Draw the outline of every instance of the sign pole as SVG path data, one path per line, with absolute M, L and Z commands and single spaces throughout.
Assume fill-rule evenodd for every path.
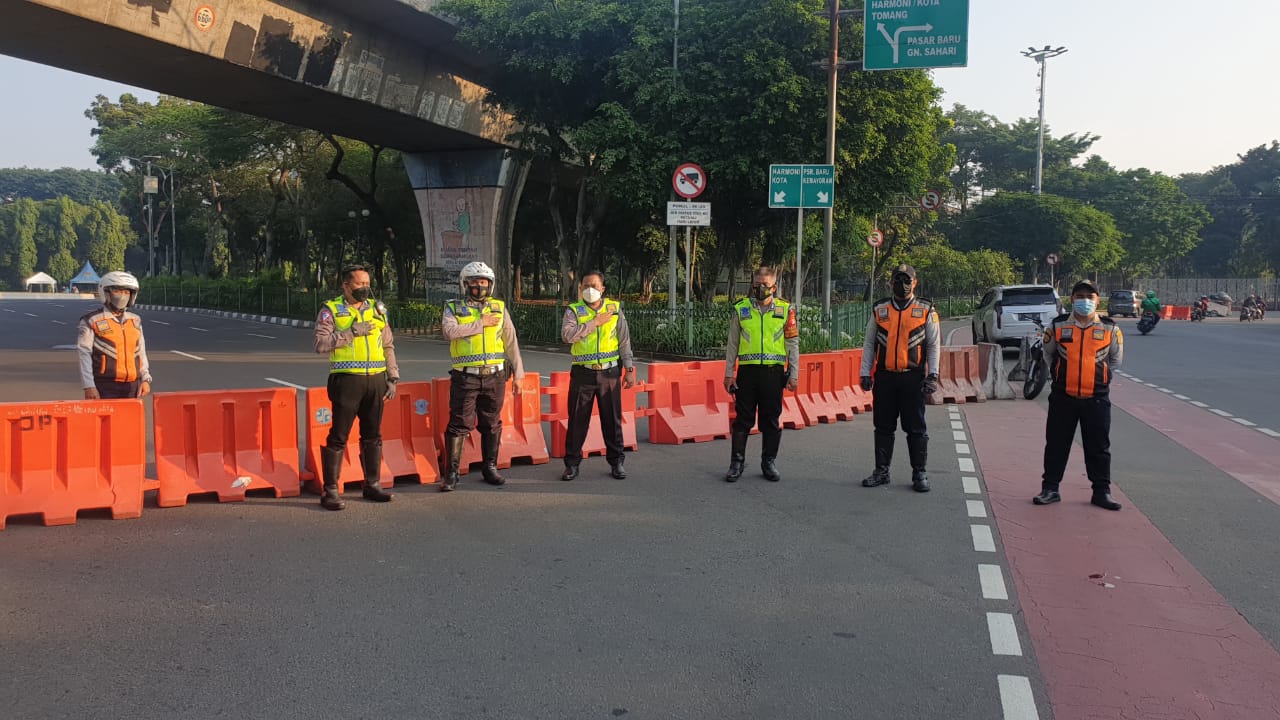
M 804 211 L 802 207 L 797 210 L 797 245 L 796 268 L 795 306 L 799 309 L 801 305 L 803 286 L 802 261 L 803 217 Z
M 691 308 L 692 268 L 692 253 L 691 226 L 685 226 L 685 250 L 686 258 L 685 279 L 686 353 L 692 352 L 693 324 Z M 691 201 L 686 197 L 685 202 Z
M 832 0 L 830 17 L 831 47 L 828 89 L 826 164 L 834 167 L 835 157 L 838 82 L 840 0 Z M 824 213 L 824 240 L 823 247 L 824 263 L 823 270 L 822 311 L 823 323 L 828 323 L 831 311 L 832 269 L 832 246 L 834 206 L 827 208 Z
M 669 310 L 675 311 L 677 304 L 677 276 L 678 272 L 677 257 L 677 250 L 676 227 L 672 224 L 669 228 L 669 258 L 668 269 L 669 273 L 668 292 L 668 302 Z

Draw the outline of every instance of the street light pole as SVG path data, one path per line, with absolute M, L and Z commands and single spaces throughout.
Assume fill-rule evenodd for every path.
M 1052 48 L 1048 44 L 1041 50 L 1030 46 L 1027 51 L 1021 51 L 1024 56 L 1032 59 L 1038 64 L 1040 81 L 1039 94 L 1039 123 L 1035 175 L 1034 194 L 1038 196 L 1042 193 L 1043 148 L 1044 134 L 1045 98 L 1047 59 L 1067 52 L 1067 48 L 1063 47 Z
M 828 81 L 828 92 L 826 154 L 826 163 L 834 168 L 835 158 L 839 54 L 839 40 L 840 0 L 831 0 L 830 16 L 831 36 Z M 831 315 L 831 288 L 833 221 L 834 203 L 824 211 L 824 240 L 823 251 L 824 255 L 823 274 L 822 310 L 823 322 Z

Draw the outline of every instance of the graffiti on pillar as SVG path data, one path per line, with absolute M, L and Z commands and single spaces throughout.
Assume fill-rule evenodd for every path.
M 446 188 L 417 190 L 419 205 L 422 210 L 424 226 L 430 240 L 428 251 L 428 266 L 443 268 L 446 274 L 456 274 L 464 265 L 477 260 L 493 264 L 493 240 L 490 225 L 485 219 L 492 215 L 496 188 L 476 188 Z
M 345 78 L 342 84 L 341 94 L 375 104 L 382 86 L 385 57 L 365 50 L 361 50 L 358 62 L 347 62 L 345 69 Z
M 414 84 L 402 83 L 399 74 L 390 74 L 386 78 L 382 101 L 383 105 L 405 114 L 413 114 L 415 102 L 418 90 L 418 86 Z

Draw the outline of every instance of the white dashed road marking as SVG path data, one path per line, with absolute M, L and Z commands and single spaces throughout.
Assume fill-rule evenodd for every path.
M 278 339 L 274 336 L 266 335 L 254 333 L 247 333 L 247 335 L 262 338 L 275 340 Z
M 983 597 L 989 600 L 1005 600 L 1009 599 L 1001 568 L 999 565 L 989 564 L 979 564 L 978 568 Z
M 1213 408 L 1209 408 L 1210 412 L 1211 412 L 1220 416 L 1228 418 L 1232 417 L 1231 413 L 1218 409 Z
M 987 619 L 993 654 L 1011 656 L 1022 656 L 1020 644 L 1012 614 L 1007 613 L 988 612 Z
M 1179 400 L 1184 401 L 1190 401 L 1190 398 L 1184 395 L 1178 394 L 1174 394 L 1174 397 Z
M 32 313 L 26 312 L 24 312 L 24 314 L 30 317 L 40 317 L 37 315 Z
M 967 509 L 967 513 L 970 518 L 983 518 L 988 517 L 984 503 L 980 500 L 967 500 L 966 503 Z
M 1268 428 L 1258 428 L 1259 432 L 1261 432 L 1271 437 L 1280 438 L 1280 432 L 1275 431 Z
M 959 430 L 953 430 L 953 439 L 957 441 L 963 441 L 967 440 L 967 436 L 963 431 Z
M 957 454 L 962 455 L 967 455 L 971 454 L 971 449 L 969 445 L 965 443 L 956 443 L 956 450 Z
M 977 477 L 966 476 L 961 478 L 965 494 L 981 494 L 980 486 Z
M 292 383 L 272 377 L 263 378 L 270 382 L 284 386 L 290 387 L 295 389 L 304 390 L 308 389 L 305 386 Z
M 1034 698 L 1029 680 L 1026 676 L 997 675 L 999 689 L 1004 716 L 1004 720 L 1039 720 Z
M 170 323 L 162 321 L 154 320 L 148 320 L 147 322 L 161 325 L 168 326 L 170 325 Z
M 959 469 L 963 472 L 975 472 L 976 468 L 972 459 L 967 457 L 962 457 L 958 459 Z
M 964 427 L 962 422 L 953 420 L 951 423 L 951 428 L 954 430 L 962 430 Z
M 52 320 L 53 323 L 61 325 L 65 325 L 68 323 L 58 320 Z
M 975 551 L 982 552 L 995 552 L 995 546 L 990 526 L 984 525 L 971 525 L 971 531 L 973 543 Z
M 191 359 L 204 361 L 205 358 L 192 354 L 181 351 L 176 350 L 172 350 L 171 352 Z
M 192 326 L 188 326 L 189 328 L 190 329 L 201 332 L 208 332 L 208 330 L 206 329 Z
M 1204 408 L 1208 408 L 1208 405 L 1202 402 L 1193 400 L 1189 403 L 1197 407 Z
M 1247 427 L 1256 427 L 1256 424 L 1243 418 L 1233 417 L 1232 420 L 1237 423 Z

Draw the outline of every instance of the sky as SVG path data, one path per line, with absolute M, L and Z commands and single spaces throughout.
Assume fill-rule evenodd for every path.
M 1036 64 L 1019 53 L 1031 46 L 1066 46 L 1068 53 L 1047 61 L 1046 126 L 1055 135 L 1090 132 L 1102 137 L 1091 149 L 1119 169 L 1144 167 L 1175 175 L 1232 163 L 1246 149 L 1280 139 L 1280 87 L 1274 75 L 1276 35 L 1280 28 L 1280 0 L 970 0 L 970 33 L 968 67 L 934 71 L 935 82 L 944 90 L 943 107 L 958 103 L 987 112 L 1005 122 L 1038 115 Z M 0 82 L 14 101 L 0 115 L 0 167 L 96 167 L 90 151 L 92 123 L 82 115 L 95 95 L 130 92 L 153 101 L 156 93 L 0 56 Z

